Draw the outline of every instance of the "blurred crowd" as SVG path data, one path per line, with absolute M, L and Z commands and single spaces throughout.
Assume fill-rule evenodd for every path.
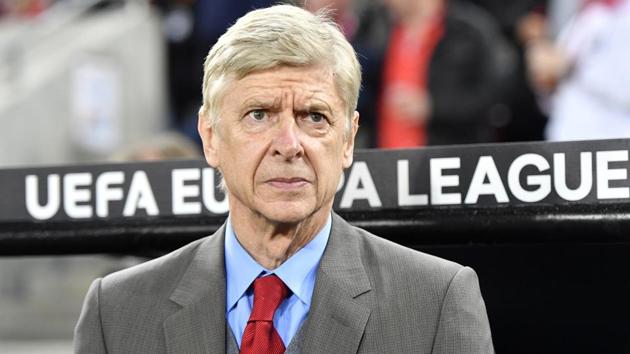
M 539 97 L 539 101 L 549 117 L 545 132 L 546 138 L 550 140 L 580 140 L 594 138 L 617 138 L 630 137 L 630 0 L 589 0 L 582 3 L 554 37 L 547 35 L 547 21 L 543 19 L 529 20 L 539 24 L 529 25 L 535 29 L 526 38 L 528 72 L 531 85 Z
M 361 114 L 361 129 L 357 146 L 365 148 L 399 148 L 432 145 L 544 140 L 573 140 L 630 137 L 630 5 L 630 0 L 520 0 L 514 1 L 486 0 L 294 0 L 289 2 L 313 11 L 326 8 L 357 51 L 363 68 L 363 84 L 358 109 Z M 200 98 L 203 59 L 212 45 L 231 23 L 249 10 L 274 4 L 278 0 L 151 0 L 152 4 L 161 15 L 163 34 L 167 44 L 168 86 L 172 129 L 197 141 L 196 122 Z M 0 0 L 0 18 L 36 16 L 56 0 Z

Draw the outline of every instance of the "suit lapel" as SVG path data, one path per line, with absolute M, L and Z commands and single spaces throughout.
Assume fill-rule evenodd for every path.
M 351 226 L 337 215 L 333 213 L 333 223 L 330 237 L 319 267 L 308 320 L 306 324 L 304 342 L 302 347 L 303 353 L 356 353 L 358 349 L 367 322 L 370 315 L 370 308 L 358 301 L 357 297 L 370 291 L 371 286 L 362 263 L 357 238 L 353 236 L 354 232 Z
M 194 257 L 169 298 L 174 302 L 183 307 L 164 321 L 164 328 L 168 353 L 225 353 L 225 342 L 226 330 L 225 309 L 226 287 L 224 259 L 224 225 L 212 236 L 202 242 Z

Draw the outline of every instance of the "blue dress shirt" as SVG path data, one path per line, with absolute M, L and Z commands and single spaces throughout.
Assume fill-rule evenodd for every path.
M 287 286 L 291 291 L 291 295 L 281 303 L 274 316 L 274 326 L 282 339 L 286 347 L 307 317 L 315 284 L 317 269 L 327 243 L 330 233 L 332 220 L 330 215 L 325 225 L 312 240 L 273 271 L 266 269 L 257 263 L 247 252 L 238 241 L 231 224 L 231 218 L 227 221 L 225 237 L 225 261 L 227 285 L 226 307 L 227 311 L 226 317 L 231 330 L 240 349 L 242 336 L 253 306 L 253 291 L 249 289 L 251 284 L 257 277 L 275 273 Z

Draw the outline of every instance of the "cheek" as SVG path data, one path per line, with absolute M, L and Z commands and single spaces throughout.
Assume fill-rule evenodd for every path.
M 255 180 L 256 174 L 260 172 L 260 170 L 265 168 L 265 158 L 266 150 L 261 148 L 258 144 L 251 144 L 244 143 L 233 149 L 230 152 L 224 156 L 224 162 L 231 166 L 231 172 L 235 179 L 242 181 L 249 180 Z
M 221 168 L 224 174 L 228 175 L 232 178 L 236 178 L 239 179 L 240 175 L 238 172 L 239 170 L 243 170 L 246 165 L 246 158 L 243 156 L 247 156 L 232 146 L 228 147 L 226 146 L 219 154 L 220 158 Z
M 225 162 L 231 166 L 232 173 L 239 179 L 243 179 L 246 175 L 250 175 L 254 172 L 256 165 L 256 161 L 254 158 L 255 156 L 251 153 L 242 152 L 225 156 Z
M 331 189 L 336 190 L 337 185 L 341 174 L 343 170 L 343 156 L 341 151 L 341 147 L 337 144 L 331 143 L 324 148 L 319 155 L 323 158 L 318 159 L 316 169 L 317 167 L 318 176 L 320 180 L 320 184 L 325 185 L 325 189 Z

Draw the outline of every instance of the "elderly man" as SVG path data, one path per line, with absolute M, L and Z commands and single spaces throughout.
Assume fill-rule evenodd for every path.
M 221 171 L 229 201 L 229 219 L 215 234 L 190 244 L 170 254 L 95 281 L 90 288 L 75 332 L 75 351 L 79 353 L 343 353 L 489 353 L 493 351 L 488 320 L 475 273 L 472 269 L 393 244 L 352 226 L 331 211 L 336 188 L 344 169 L 353 162 L 353 140 L 358 129 L 358 114 L 355 110 L 360 82 L 360 70 L 354 51 L 331 21 L 293 6 L 283 5 L 250 12 L 233 25 L 212 48 L 206 60 L 199 128 L 207 162 Z

